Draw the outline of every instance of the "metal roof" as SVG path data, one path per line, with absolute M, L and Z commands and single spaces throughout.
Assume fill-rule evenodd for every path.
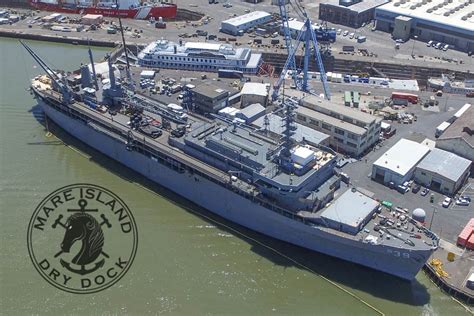
M 242 95 L 251 95 L 268 96 L 268 94 L 269 84 L 260 83 L 252 82 L 248 82 L 244 84 L 242 89 L 241 92 Z
M 375 8 L 388 2 L 390 1 L 388 0 L 363 0 L 360 2 L 349 5 L 351 6 L 346 6 L 340 5 L 340 1 L 338 0 L 327 0 L 323 2 L 320 4 L 334 6 L 344 10 L 353 11 L 359 13 Z
M 242 116 L 248 119 L 260 114 L 263 112 L 265 112 L 265 107 L 264 107 L 259 103 L 254 103 L 256 104 L 252 104 L 242 109 L 240 109 L 239 114 L 239 116 Z
M 395 0 L 391 2 L 376 8 L 376 18 L 379 13 L 385 14 L 390 13 L 395 16 L 400 15 L 406 16 L 436 25 L 441 25 L 447 28 L 464 32 L 464 34 L 472 36 L 472 31 L 474 28 L 474 16 L 471 14 L 474 9 L 474 1 L 470 0 L 458 0 L 454 1 L 438 0 L 425 1 L 423 0 Z
M 369 197 L 354 189 L 346 191 L 321 213 L 322 218 L 330 220 L 353 227 L 357 227 L 365 219 L 366 219 L 379 204 L 377 201 Z
M 229 91 L 223 89 L 215 85 L 207 83 L 205 83 L 198 86 L 192 90 L 195 93 L 203 95 L 210 98 L 215 98 L 220 96 L 224 94 L 228 94 Z
M 222 22 L 222 24 L 228 24 L 234 26 L 240 26 L 259 19 L 264 18 L 268 18 L 272 15 L 268 13 L 263 11 L 254 11 L 249 13 L 229 19 Z
M 313 95 L 308 95 L 301 99 L 301 104 L 318 110 L 318 108 L 325 110 L 325 111 L 335 113 L 346 117 L 352 119 L 356 120 L 363 123 L 368 124 L 380 119 L 372 115 L 343 105 L 335 104 L 335 103 Z
M 402 138 L 393 146 L 374 162 L 376 166 L 390 170 L 393 172 L 403 176 L 416 166 L 418 162 L 426 156 L 430 150 L 430 148 L 422 144 Z
M 466 170 L 470 168 L 471 162 L 470 160 L 463 158 L 455 154 L 439 149 L 435 148 L 418 164 L 417 168 L 425 170 L 429 172 L 436 173 L 447 179 L 457 182 Z
M 296 113 L 303 115 L 316 120 L 321 121 L 328 124 L 350 132 L 358 135 L 362 135 L 366 133 L 366 129 L 350 123 L 344 121 L 328 115 L 323 113 L 318 112 L 314 110 L 300 106 L 296 109 Z
M 469 107 L 459 118 L 454 121 L 438 139 L 438 141 L 442 140 L 455 139 L 461 138 L 466 142 L 474 149 L 474 107 Z

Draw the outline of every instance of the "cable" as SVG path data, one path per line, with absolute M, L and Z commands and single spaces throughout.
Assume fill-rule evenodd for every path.
M 275 249 L 267 245 L 262 242 L 251 237 L 215 219 L 194 210 L 186 206 L 179 204 L 179 206 L 185 209 L 191 213 L 210 221 L 217 225 L 225 228 L 231 231 L 237 235 L 244 237 L 246 239 L 256 243 L 272 251 L 282 257 L 292 262 L 296 265 L 310 272 L 319 277 L 328 283 L 334 286 L 345 293 L 349 295 L 374 311 L 379 315 L 384 316 L 385 314 L 380 310 L 363 299 L 356 294 L 346 289 L 335 282 L 327 278 L 308 267 L 294 259 Z M 146 190 L 162 198 L 164 197 L 136 182 L 132 182 L 141 188 Z M 176 203 L 175 201 L 172 202 Z

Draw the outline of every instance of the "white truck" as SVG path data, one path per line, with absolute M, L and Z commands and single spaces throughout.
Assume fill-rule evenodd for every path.
M 442 135 L 445 131 L 451 124 L 451 123 L 444 121 L 446 122 L 442 122 L 436 129 L 435 133 L 435 137 L 437 138 Z

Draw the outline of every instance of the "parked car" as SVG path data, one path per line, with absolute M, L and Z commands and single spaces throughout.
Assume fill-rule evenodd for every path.
M 403 185 L 398 185 L 396 189 L 397 189 L 397 191 L 403 194 L 404 194 L 410 191 L 409 188 Z
M 337 35 L 341 35 L 342 31 L 343 30 L 339 29 L 337 31 Z
M 352 39 L 353 39 L 355 35 L 356 34 L 352 32 L 352 33 L 349 34 L 349 38 Z
M 427 42 L 427 47 L 431 47 L 434 43 L 434 41 L 430 40 L 431 41 Z
M 455 204 L 459 206 L 469 206 L 470 202 L 469 204 L 469 201 L 463 199 L 459 199 L 457 200 L 456 200 Z
M 437 49 L 441 49 L 441 48 L 443 44 L 440 42 L 438 42 L 434 47 Z
M 347 36 L 349 33 L 349 31 L 345 30 L 342 35 L 345 36 Z
M 444 208 L 448 208 L 450 205 L 452 201 L 452 199 L 448 197 L 446 197 L 442 203 L 442 205 Z
M 449 45 L 447 44 L 445 45 L 444 45 L 442 49 L 443 51 L 447 51 L 449 49 Z
M 417 184 L 415 184 L 412 189 L 412 192 L 415 194 L 419 192 L 421 188 L 421 186 Z
M 459 199 L 465 200 L 469 202 L 471 202 L 471 198 L 468 196 L 460 196 Z
M 421 193 L 420 192 L 421 196 L 426 196 L 429 192 L 430 190 L 427 188 L 423 188 L 422 192 Z

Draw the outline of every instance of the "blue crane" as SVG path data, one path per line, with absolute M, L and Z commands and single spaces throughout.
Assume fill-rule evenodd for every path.
M 304 24 L 302 28 L 298 33 L 296 39 L 296 44 L 287 44 L 288 50 L 288 56 L 279 78 L 274 86 L 272 96 L 272 100 L 276 100 L 278 97 L 279 90 L 289 70 L 292 70 L 293 79 L 295 80 L 295 86 L 299 89 L 309 92 L 308 75 L 309 62 L 311 54 L 311 42 L 313 47 L 316 62 L 320 72 L 320 76 L 323 86 L 324 94 L 326 99 L 330 100 L 330 90 L 327 82 L 327 78 L 321 56 L 318 44 L 318 40 L 312 23 L 305 10 L 297 4 L 295 6 L 290 2 L 290 3 L 297 13 L 304 18 Z M 295 56 L 302 39 L 305 43 L 304 52 L 303 75 L 302 82 L 298 82 L 298 77 L 296 74 L 296 69 Z M 281 13 L 285 14 L 282 18 L 283 27 L 285 34 L 285 41 L 287 41 L 287 34 L 291 37 L 288 25 L 288 15 L 287 17 L 284 1 L 280 0 L 279 3 Z

